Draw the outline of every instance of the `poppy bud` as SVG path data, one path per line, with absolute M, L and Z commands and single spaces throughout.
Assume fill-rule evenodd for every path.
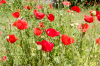
M 37 49 L 40 50 L 42 49 L 42 45 L 37 45 Z
M 96 11 L 93 11 L 91 12 L 94 17 L 96 15 Z

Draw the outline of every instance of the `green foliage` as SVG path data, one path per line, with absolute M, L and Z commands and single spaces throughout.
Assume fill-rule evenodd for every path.
M 92 28 L 93 24 L 89 24 L 90 26 L 90 27 L 84 36 L 83 40 L 81 40 L 81 33 L 82 33 L 77 27 L 79 26 L 76 24 L 84 23 L 84 15 L 91 14 L 87 11 L 89 10 L 85 11 L 84 3 L 79 5 L 76 3 L 81 2 L 78 0 L 72 0 L 70 1 L 72 5 L 78 5 L 80 8 L 81 6 L 81 13 L 72 12 L 70 13 L 66 12 L 66 9 L 70 9 L 65 7 L 63 8 L 61 7 L 63 7 L 62 3 L 58 3 L 63 1 L 62 0 L 58 0 L 56 4 L 58 4 L 57 6 L 63 9 L 49 9 L 49 8 L 48 4 L 38 3 L 36 1 L 12 0 L 10 2 L 10 0 L 5 4 L 0 5 L 0 28 L 1 26 L 0 31 L 2 32 L 0 38 L 0 60 L 3 56 L 7 56 L 7 59 L 2 62 L 3 61 L 0 61 L 0 65 L 5 66 L 100 66 L 100 46 L 97 44 L 96 43 L 95 39 L 100 37 L 100 33 L 99 29 L 100 29 L 99 23 L 96 18 L 95 25 L 96 23 L 96 30 L 95 34 L 96 36 L 94 38 L 94 29 Z M 12 16 L 12 13 L 18 11 L 16 10 L 21 9 L 19 18 L 24 19 L 25 19 L 29 26 L 28 28 L 24 30 L 21 30 L 11 25 L 18 20 Z M 52 22 L 49 21 L 46 16 L 41 20 L 36 19 L 36 18 L 33 13 L 33 10 L 35 10 L 38 4 L 44 5 L 43 9 L 38 10 L 38 11 L 46 14 L 47 15 L 50 13 L 52 13 L 55 17 L 54 21 Z M 38 50 L 37 47 L 36 41 L 40 41 L 41 42 L 42 40 L 46 40 L 51 42 L 54 43 L 54 47 L 52 51 L 50 52 L 45 52 L 41 50 Z M 65 34 L 74 38 L 75 40 L 75 42 L 73 44 L 69 45 L 64 45 L 61 40 L 61 35 L 62 35 Z M 47 28 L 52 28 L 60 32 L 62 34 L 59 36 L 53 37 L 53 38 L 48 36 L 45 32 L 45 29 L 49 29 Z M 15 34 L 16 37 L 18 37 L 18 39 L 16 42 L 12 44 L 6 41 L 7 37 L 10 34 Z M 35 28 L 38 27 L 44 32 L 39 36 L 36 36 L 33 31 L 33 28 Z M 27 6 L 28 3 L 28 6 L 32 6 L 32 9 L 28 10 L 28 9 L 23 8 L 23 6 Z M 40 22 L 43 22 L 43 24 L 45 27 L 46 28 L 41 28 L 37 25 L 40 25 Z M 99 4 L 97 7 L 98 11 L 99 9 Z M 31 14 L 34 17 L 32 18 L 31 19 Z M 80 54 L 80 49 L 83 52 L 81 53 Z M 85 2 L 85 0 L 81 1 L 83 2 Z M 81 42 L 82 43 L 82 47 L 81 44 Z M 7 53 L 5 51 L 6 49 Z M 61 4 L 62 6 L 60 6 Z M 81 46 L 81 49 L 80 47 Z

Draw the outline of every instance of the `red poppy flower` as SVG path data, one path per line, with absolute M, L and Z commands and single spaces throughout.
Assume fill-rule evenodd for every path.
M 41 9 L 45 6 L 38 5 L 37 8 L 37 9 Z
M 96 43 L 100 45 L 100 38 L 97 38 L 96 41 Z
M 80 3 L 77 4 L 80 5 Z
M 5 52 L 7 53 L 6 49 Z
M 42 34 L 42 30 L 41 30 L 38 28 L 33 28 L 34 33 L 35 35 L 40 36 Z
M 30 6 L 25 6 L 27 7 L 23 7 L 26 9 L 30 10 Z
M 53 9 L 53 7 L 50 2 L 49 7 L 49 9 Z
M 5 0 L 1 0 L 0 3 L 6 3 L 6 1 Z
M 38 10 L 34 10 L 34 14 L 37 19 L 41 19 L 45 17 L 45 14 L 37 11 Z
M 3 59 L 6 60 L 6 56 L 3 56 Z
M 41 42 L 37 41 L 38 46 L 39 45 L 42 45 L 42 50 L 46 52 L 49 52 L 53 50 L 54 44 L 45 40 L 44 40 Z
M 97 16 L 97 18 L 100 22 L 100 12 Z
M 43 22 L 41 22 L 40 25 L 41 29 L 42 28 L 46 26 L 43 26 Z
M 12 35 L 8 35 L 9 38 L 5 39 L 7 40 L 7 42 L 13 43 L 17 41 L 19 39 L 17 38 L 16 38 L 14 34 Z
M 64 34 L 61 36 L 61 40 L 63 44 L 68 45 L 69 45 L 75 42 L 74 38 L 68 36 Z
M 70 9 L 77 12 L 78 13 L 80 13 L 80 8 L 78 6 L 74 6 Z
M 3 58 L 1 58 L 2 63 L 5 59 L 6 61 L 6 56 L 3 56 Z
M 92 4 L 92 2 L 89 3 Z
M 33 18 L 32 14 L 31 17 L 32 18 Z
M 87 0 L 86 2 L 88 2 Z
M 1 3 L 0 3 L 1 6 L 3 4 Z
M 68 1 L 63 1 L 63 3 L 62 1 L 63 5 L 67 5 L 70 6 L 72 4 Z
M 97 3 L 97 1 L 95 4 L 96 7 Z
M 0 30 L 0 34 L 2 37 L 1 33 L 2 34 Z
M 52 14 L 50 14 L 46 16 L 48 17 L 48 18 L 51 22 L 54 21 L 55 16 Z
M 16 26 L 17 22 L 15 22 L 11 25 L 13 26 Z
M 88 30 L 89 26 L 86 22 L 85 24 L 80 24 L 78 27 L 78 29 L 82 31 L 82 32 L 86 32 Z
M 85 15 L 84 18 L 85 21 L 89 23 L 92 23 L 93 21 L 93 16 L 89 16 Z
M 86 4 L 88 5 L 90 3 L 87 2 Z
M 28 28 L 28 24 L 27 24 L 26 20 L 24 20 L 18 19 L 18 21 L 13 23 L 13 26 L 16 26 L 18 29 L 23 30 Z
M 11 14 L 14 16 L 12 17 L 18 18 L 20 14 L 18 13 L 20 12 L 15 12 Z
M 18 9 L 17 12 L 20 12 L 21 10 L 22 9 Z
M 3 62 L 3 58 L 1 58 L 1 62 Z
M 65 10 L 69 13 L 72 11 L 70 10 Z
M 90 15 L 93 16 L 94 15 L 92 10 L 91 12 L 90 10 Z M 93 11 L 96 12 L 96 16 L 95 14 L 96 17 L 99 13 L 99 11 Z
M 60 32 L 55 30 L 56 29 L 50 28 L 49 29 L 45 29 L 45 33 L 46 32 L 48 36 L 53 37 L 61 35 L 60 34 Z

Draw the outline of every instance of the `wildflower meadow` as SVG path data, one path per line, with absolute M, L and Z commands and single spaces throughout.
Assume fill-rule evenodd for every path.
M 100 0 L 0 0 L 0 61 L 0 66 L 100 66 L 100 4 Z

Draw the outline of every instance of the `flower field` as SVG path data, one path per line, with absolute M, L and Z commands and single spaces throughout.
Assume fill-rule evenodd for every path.
M 60 3 L 64 6 L 61 8 L 57 8 L 52 5 L 52 3 L 44 3 L 43 1 L 39 0 L 0 0 L 0 46 L 0 57 L 1 61 L 0 62 L 0 66 L 100 66 L 100 60 L 99 62 L 100 56 L 100 11 L 95 9 L 98 7 L 96 6 L 100 6 L 98 3 L 100 2 L 93 2 L 96 3 L 92 6 L 88 8 L 82 5 L 83 4 L 74 5 L 69 1 L 64 1 Z M 87 6 L 89 2 L 87 0 L 86 2 Z

